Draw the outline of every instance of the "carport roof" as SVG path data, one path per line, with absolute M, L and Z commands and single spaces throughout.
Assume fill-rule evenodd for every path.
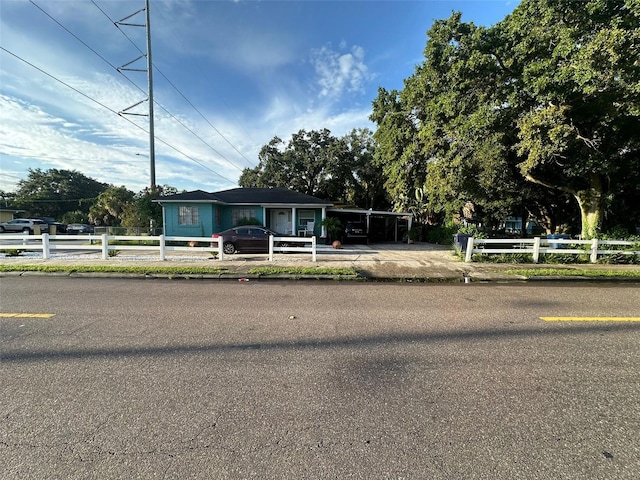
M 331 208 L 327 209 L 328 212 L 343 213 L 354 213 L 369 216 L 381 216 L 404 217 L 413 217 L 413 214 L 409 212 L 400 212 L 382 211 L 361 209 L 339 208 Z

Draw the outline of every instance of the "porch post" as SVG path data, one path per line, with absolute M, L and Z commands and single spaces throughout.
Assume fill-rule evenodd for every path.
M 326 218 L 326 207 L 322 207 L 322 216 L 321 214 L 323 224 L 321 230 L 321 237 L 326 237 L 327 235 L 326 230 L 326 226 L 324 225 L 324 221 Z
M 296 221 L 297 209 L 296 207 L 292 207 L 292 211 L 291 228 L 291 235 L 293 236 L 297 236 L 297 223 Z

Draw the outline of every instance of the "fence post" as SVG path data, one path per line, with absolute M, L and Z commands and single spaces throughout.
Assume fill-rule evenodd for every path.
M 107 261 L 108 257 L 108 243 L 107 234 L 103 234 L 101 235 L 102 249 L 102 259 Z
M 43 257 L 45 260 L 49 259 L 49 250 L 50 246 L 49 241 L 49 234 L 45 233 L 43 233 L 41 237 L 42 241 L 42 245 Z
M 467 242 L 465 260 L 466 263 L 472 262 L 472 258 L 474 245 L 474 239 L 473 237 L 469 237 Z
M 539 261 L 540 250 L 541 238 L 539 237 L 534 237 L 533 250 L 533 255 L 532 253 L 534 263 L 538 263 Z
M 161 261 L 165 261 L 165 252 L 166 254 L 165 247 L 165 238 L 164 234 L 161 234 L 159 237 L 160 257 Z
M 221 236 L 219 236 L 217 240 L 218 244 L 218 246 L 219 260 L 222 261 L 223 259 L 224 252 L 223 251 L 223 237 Z
M 274 237 L 275 236 L 271 235 L 269 237 L 269 261 L 273 261 Z
M 597 263 L 598 251 L 598 240 L 599 239 L 596 238 L 592 239 L 590 259 L 591 263 Z
M 316 245 L 317 245 L 316 241 L 316 237 L 314 234 L 312 237 L 312 261 L 315 262 L 317 261 L 317 257 L 316 254 L 317 250 Z

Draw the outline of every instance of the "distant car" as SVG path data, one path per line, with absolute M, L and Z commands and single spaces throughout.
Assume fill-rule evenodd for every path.
M 68 224 L 66 228 L 66 234 L 89 234 L 94 233 L 94 227 L 90 225 L 77 223 Z
M 237 252 L 248 253 L 266 253 L 269 249 L 269 235 L 278 236 L 278 234 L 266 228 L 258 226 L 238 226 L 213 235 L 214 240 L 222 236 L 223 242 L 223 252 L 226 254 L 233 254 Z M 283 242 L 278 242 L 276 246 L 288 246 Z
M 40 233 L 49 233 L 49 227 L 47 223 L 38 219 L 24 219 L 15 219 L 8 222 L 0 223 L 0 233 L 9 232 L 22 232 L 28 234 L 34 234 L 35 227 L 38 227 Z
M 38 217 L 36 218 L 45 222 L 49 225 L 49 230 L 51 234 L 54 230 L 50 227 L 55 227 L 56 234 L 57 233 L 65 233 L 67 225 L 63 223 L 59 222 L 57 222 L 54 218 L 50 217 Z
M 364 241 L 366 242 L 368 238 L 366 222 L 362 221 L 347 221 L 345 226 L 344 237 L 345 242 L 354 241 Z

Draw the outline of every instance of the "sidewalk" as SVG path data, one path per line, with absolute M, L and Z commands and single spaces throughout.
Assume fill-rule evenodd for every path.
M 627 270 L 640 271 L 640 267 L 636 265 L 601 265 L 597 264 L 557 265 L 465 263 L 455 256 L 451 247 L 425 243 L 407 244 L 389 243 L 366 245 L 346 245 L 337 250 L 325 245 L 318 246 L 317 262 L 312 262 L 310 254 L 277 254 L 273 262 L 268 262 L 268 254 L 253 254 L 225 256 L 225 261 L 216 260 L 207 252 L 171 252 L 163 262 L 156 251 L 122 251 L 116 256 L 104 261 L 98 252 L 60 254 L 52 255 L 51 259 L 43 260 L 41 255 L 33 254 L 16 257 L 0 257 L 0 265 L 136 265 L 173 266 L 188 263 L 195 266 L 209 266 L 224 270 L 224 274 L 212 274 L 209 278 L 256 278 L 260 276 L 249 274 L 250 269 L 257 267 L 307 267 L 352 268 L 362 277 L 373 280 L 402 281 L 465 282 L 475 281 L 524 281 L 525 277 L 504 274 L 505 270 L 517 268 L 543 268 L 623 271 Z M 300 275 L 278 275 L 277 278 L 301 278 Z

